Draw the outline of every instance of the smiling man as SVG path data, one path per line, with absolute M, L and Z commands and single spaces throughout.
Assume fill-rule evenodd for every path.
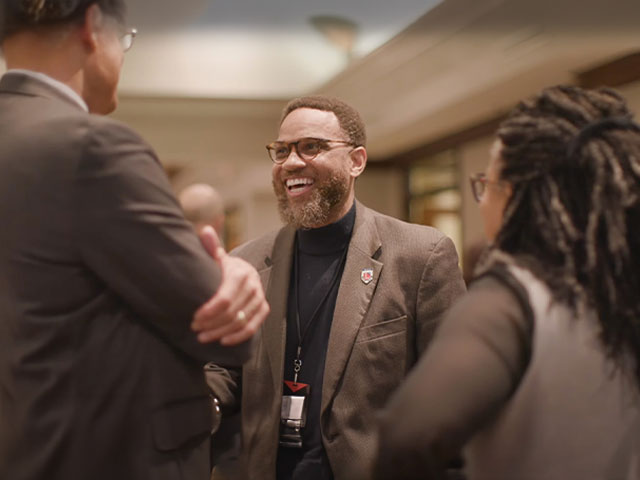
M 441 315 L 464 290 L 455 247 L 449 239 L 433 228 L 408 224 L 372 211 L 355 200 L 354 184 L 365 168 L 367 159 L 365 129 L 358 112 L 340 100 L 319 96 L 295 99 L 285 107 L 277 140 L 266 147 L 273 163 L 273 185 L 285 227 L 245 245 L 234 252 L 258 268 L 272 309 L 261 331 L 257 353 L 243 368 L 242 404 L 244 451 L 238 462 L 219 465 L 215 478 L 249 478 L 253 480 L 294 479 L 368 479 L 376 447 L 376 414 L 427 346 Z

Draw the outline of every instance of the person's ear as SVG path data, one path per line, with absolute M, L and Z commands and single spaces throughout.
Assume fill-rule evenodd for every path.
M 95 3 L 86 10 L 83 24 L 81 26 L 81 38 L 86 48 L 90 51 L 95 51 L 98 43 L 98 34 L 103 22 L 103 15 L 98 5 Z
M 509 199 L 512 197 L 513 193 L 513 187 L 511 183 L 507 182 L 505 182 L 505 186 L 504 190 L 506 194 L 508 199 Z
M 356 178 L 361 175 L 364 170 L 366 166 L 367 160 L 367 153 L 365 147 L 359 146 L 354 149 L 350 152 L 351 164 L 350 169 L 350 173 L 353 178 Z

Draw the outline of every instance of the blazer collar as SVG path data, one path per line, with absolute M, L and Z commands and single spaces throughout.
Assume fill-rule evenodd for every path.
M 61 101 L 83 112 L 87 112 L 79 103 L 64 92 L 53 85 L 39 79 L 33 76 L 21 73 L 9 71 L 0 78 L 0 92 L 6 92 L 16 94 L 31 96 L 37 96 L 44 97 Z
M 271 310 L 262 327 L 265 351 L 266 350 L 274 384 L 275 392 L 281 392 L 282 386 L 284 363 L 284 355 L 286 343 L 287 302 L 295 236 L 295 229 L 290 226 L 286 226 L 278 232 L 270 255 L 266 256 L 264 262 L 265 267 L 259 271 L 265 290 L 266 298 L 270 305 Z

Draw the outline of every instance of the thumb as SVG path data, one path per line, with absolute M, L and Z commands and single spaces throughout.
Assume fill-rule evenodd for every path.
M 221 246 L 220 241 L 214 229 L 210 226 L 206 226 L 200 230 L 199 235 L 200 240 L 203 246 L 209 255 L 216 260 L 220 260 L 220 254 L 218 250 L 221 249 L 223 250 Z

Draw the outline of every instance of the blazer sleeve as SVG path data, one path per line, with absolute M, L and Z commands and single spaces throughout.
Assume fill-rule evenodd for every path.
M 194 231 L 185 219 L 164 172 L 151 148 L 128 128 L 115 122 L 100 119 L 88 129 L 84 139 L 83 155 L 78 162 L 73 185 L 77 227 L 77 247 L 84 263 L 108 288 L 122 299 L 147 327 L 186 354 L 204 363 L 210 361 L 227 366 L 240 366 L 250 355 L 251 341 L 232 347 L 224 347 L 218 343 L 200 344 L 190 326 L 194 312 L 216 292 L 221 280 L 220 270 L 201 245 Z
M 433 245 L 432 251 L 428 254 L 421 277 L 417 298 L 416 311 L 416 347 L 419 355 L 423 353 L 428 345 L 440 320 L 457 299 L 467 291 L 458 262 L 458 256 L 453 242 L 443 234 Z

